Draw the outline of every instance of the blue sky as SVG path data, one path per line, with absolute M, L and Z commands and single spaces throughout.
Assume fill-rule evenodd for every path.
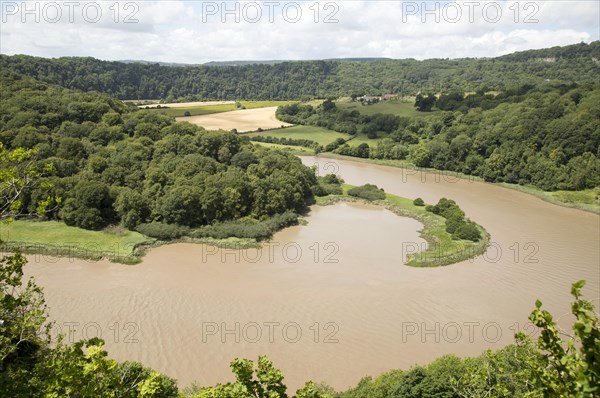
M 545 1 L 510 0 L 484 1 L 399 1 L 363 0 L 341 1 L 159 1 L 1 1 L 0 16 L 0 52 L 7 54 L 28 54 L 48 57 L 71 56 L 89 56 L 109 60 L 138 59 L 167 62 L 194 63 L 223 60 L 312 59 L 351 57 L 428 58 L 490 57 L 515 51 L 594 41 L 599 39 L 600 2 L 595 0 Z

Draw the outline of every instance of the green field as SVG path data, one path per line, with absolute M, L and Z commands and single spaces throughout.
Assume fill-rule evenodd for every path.
M 567 203 L 578 203 L 598 206 L 600 203 L 600 187 L 595 189 L 591 189 L 579 191 L 558 191 L 552 192 L 552 195 L 561 201 Z
M 298 146 L 291 146 L 271 143 L 253 142 L 254 145 L 256 145 L 268 148 L 279 149 L 284 150 L 296 155 L 313 155 L 316 153 L 311 149 L 307 148 Z
M 420 112 L 415 109 L 413 101 L 403 102 L 399 100 L 393 100 L 381 102 L 371 105 L 363 105 L 359 102 L 353 102 L 345 101 L 335 102 L 338 108 L 350 111 L 355 110 L 359 111 L 361 114 L 370 115 L 378 113 L 385 114 L 392 114 L 397 116 L 406 117 L 427 118 L 437 113 L 439 111 L 425 112 Z
M 322 99 L 312 99 L 314 100 L 307 101 L 300 103 L 303 105 L 310 105 L 316 108 L 317 107 L 323 103 L 325 101 Z
M 217 105 L 212 105 L 191 107 L 179 108 L 153 108 L 150 110 L 163 113 L 169 116 L 176 117 L 183 117 L 185 114 L 185 112 L 189 112 L 191 117 L 192 116 L 206 115 L 210 114 L 219 113 L 236 110 L 235 104 L 221 104 Z
M 239 101 L 241 105 L 247 109 L 261 108 L 268 107 L 281 106 L 299 102 L 300 101 L 284 101 L 278 100 L 280 101 L 270 100 L 266 100 L 264 101 Z
M 373 139 L 369 138 L 365 135 L 362 135 L 358 134 L 355 136 L 349 142 L 348 140 L 348 145 L 352 147 L 357 147 L 361 144 L 363 143 L 367 143 L 370 147 L 374 147 L 378 144 L 376 143 L 382 138 L 377 138 Z
M 278 106 L 290 104 L 298 101 L 239 101 L 242 108 L 238 108 L 233 104 L 226 104 L 210 105 L 190 107 L 180 108 L 152 108 L 152 110 L 174 117 L 184 117 L 186 112 L 189 112 L 189 116 L 195 116 L 226 112 L 244 108 L 251 109 Z
M 26 253 L 41 253 L 51 256 L 68 256 L 96 260 L 106 257 L 115 262 L 132 263 L 137 262 L 136 247 L 141 244 L 151 243 L 155 240 L 138 233 L 117 228 L 105 231 L 92 231 L 68 226 L 62 222 L 50 221 L 41 222 L 31 221 L 14 221 L 10 223 L 0 224 L 0 238 L 6 252 L 17 248 Z
M 452 264 L 473 258 L 484 253 L 490 243 L 490 236 L 483 227 L 478 225 L 483 239 L 477 242 L 462 240 L 454 240 L 445 228 L 445 219 L 438 215 L 426 211 L 424 206 L 417 206 L 413 204 L 413 200 L 386 193 L 385 201 L 369 202 L 374 204 L 383 206 L 389 210 L 400 216 L 413 218 L 423 223 L 424 227 L 420 232 L 420 236 L 427 241 L 427 250 L 408 255 L 407 265 L 418 267 L 434 267 Z M 333 195 L 317 198 L 317 204 L 326 205 L 342 201 L 364 201 L 347 195 L 347 191 L 354 186 L 343 184 L 344 195 Z
M 318 127 L 312 126 L 303 126 L 299 125 L 297 126 L 289 127 L 260 132 L 246 134 L 250 137 L 261 136 L 267 136 L 292 139 L 301 139 L 314 141 L 322 145 L 326 145 L 334 141 L 339 138 L 348 139 L 349 135 Z
M 565 207 L 574 208 L 598 214 L 600 214 L 600 188 L 590 189 L 578 191 L 557 191 L 551 192 L 543 191 L 537 188 L 529 186 L 524 186 L 515 184 L 499 183 L 499 185 L 513 189 L 533 195 L 545 201 Z

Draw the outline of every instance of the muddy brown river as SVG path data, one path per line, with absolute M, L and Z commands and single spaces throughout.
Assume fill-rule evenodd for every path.
M 445 196 L 456 200 L 468 216 L 489 230 L 493 243 L 485 256 L 451 266 L 428 269 L 413 268 L 402 265 L 407 251 L 425 244 L 417 234 L 422 224 L 373 206 L 345 204 L 313 208 L 306 224 L 281 231 L 262 250 L 220 250 L 203 245 L 177 244 L 152 249 L 137 266 L 32 256 L 25 270 L 43 286 L 52 317 L 57 321 L 55 332 L 61 331 L 74 340 L 101 335 L 111 356 L 119 360 L 136 360 L 178 379 L 180 387 L 195 382 L 206 385 L 232 380 L 228 364 L 236 357 L 254 358 L 266 353 L 283 372 L 292 391 L 308 380 L 323 381 L 340 390 L 355 384 L 365 375 L 377 375 L 388 370 L 426 363 L 444 354 L 477 355 L 487 348 L 499 348 L 512 342 L 515 330 L 530 330 L 526 319 L 538 297 L 566 328 L 569 324 L 570 283 L 586 278 L 585 295 L 597 304 L 600 293 L 600 216 L 553 205 L 529 195 L 497 186 L 452 177 L 348 161 L 303 157 L 304 164 L 319 166 L 320 173 L 337 172 L 350 184 L 374 183 L 395 194 L 432 203 Z

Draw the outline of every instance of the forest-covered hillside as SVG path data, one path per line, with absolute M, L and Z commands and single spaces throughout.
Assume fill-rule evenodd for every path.
M 378 60 L 359 62 L 337 60 L 317 61 L 295 61 L 272 64 L 256 64 L 236 66 L 163 66 L 156 64 L 110 62 L 89 58 L 68 57 L 49 59 L 22 55 L 12 56 L 0 55 L 0 69 L 14 71 L 42 81 L 81 91 L 97 90 L 120 99 L 209 100 L 262 99 L 299 99 L 347 96 L 356 93 L 375 95 L 389 93 L 412 95 L 420 91 L 431 92 L 451 91 L 502 90 L 522 84 L 539 84 L 543 82 L 584 83 L 596 82 L 600 73 L 600 41 L 589 44 L 584 43 L 563 47 L 522 52 L 496 58 L 471 59 L 393 60 Z
M 120 223 L 128 229 L 134 229 L 142 224 L 157 222 L 191 228 L 244 218 L 249 225 L 266 218 L 300 212 L 312 199 L 312 186 L 317 183 L 314 171 L 302 165 L 299 159 L 286 153 L 254 147 L 232 132 L 208 132 L 193 124 L 176 122 L 170 117 L 153 111 L 140 111 L 104 94 L 77 92 L 44 83 L 6 71 L 1 71 L 0 81 L 4 90 L 0 105 L 0 141 L 7 150 L 18 148 L 36 149 L 38 163 L 51 165 L 54 171 L 46 173 L 45 181 L 52 185 L 52 196 L 63 198 L 47 216 L 60 219 L 71 225 L 89 229 L 98 229 L 110 224 Z M 23 193 L 21 212 L 27 214 L 35 213 L 38 202 L 45 199 L 48 193 L 43 183 Z M 286 216 L 282 223 L 292 218 Z M 145 234 L 154 235 L 146 229 Z
M 319 107 L 295 104 L 280 107 L 276 113 L 281 120 L 291 123 L 317 126 L 349 134 L 349 138 L 357 137 L 368 138 L 370 144 L 365 142 L 357 146 L 342 141 L 331 144 L 321 150 L 363 158 L 401 160 L 407 159 L 417 166 L 453 171 L 481 177 L 487 181 L 532 185 L 545 190 L 578 190 L 597 187 L 600 183 L 600 88 L 598 84 L 570 85 L 546 83 L 538 87 L 528 85 L 496 95 L 479 92 L 468 95 L 462 92 L 449 93 L 433 99 L 438 111 L 424 119 L 420 119 L 383 114 L 362 114 L 357 110 L 345 110 L 328 99 Z

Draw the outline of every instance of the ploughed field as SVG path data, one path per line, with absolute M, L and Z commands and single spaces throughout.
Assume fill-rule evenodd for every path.
M 280 121 L 276 118 L 275 113 L 277 106 L 270 107 L 236 110 L 234 111 L 187 117 L 179 117 L 176 121 L 186 121 L 203 127 L 207 130 L 230 130 L 237 129 L 238 132 L 244 132 L 255 131 L 259 129 L 268 129 L 279 128 L 283 126 L 290 126 L 290 124 Z

